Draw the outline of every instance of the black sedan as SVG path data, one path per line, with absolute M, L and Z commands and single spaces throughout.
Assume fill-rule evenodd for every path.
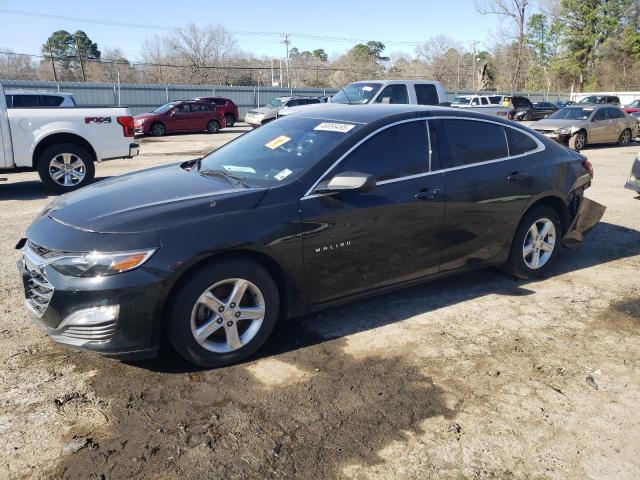
M 203 366 L 219 366 L 238 361 L 254 353 L 269 337 L 278 318 L 296 316 L 354 299 L 460 272 L 497 265 L 519 278 L 541 277 L 551 268 L 561 244 L 578 244 L 603 214 L 603 208 L 582 196 L 594 173 L 585 157 L 518 124 L 477 113 L 444 108 L 404 105 L 332 106 L 283 118 L 242 136 L 202 159 L 162 166 L 102 181 L 58 198 L 38 216 L 18 245 L 24 255 L 19 263 L 29 314 L 57 343 L 128 359 L 155 356 L 162 335 L 188 360 Z

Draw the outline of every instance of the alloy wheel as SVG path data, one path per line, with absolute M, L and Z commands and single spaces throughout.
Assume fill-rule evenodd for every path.
M 550 259 L 554 251 L 556 244 L 556 231 L 554 223 L 549 218 L 542 218 L 535 221 L 528 230 L 523 243 L 522 253 L 525 264 L 530 268 L 535 270 L 544 266 Z
M 164 135 L 166 130 L 164 126 L 159 123 L 157 123 L 151 126 L 151 134 L 154 136 L 162 136 Z
M 86 166 L 83 160 L 75 154 L 69 153 L 61 153 L 54 156 L 49 163 L 49 173 L 52 179 L 58 184 L 65 187 L 69 187 L 77 185 L 85 178 L 86 172 Z
M 628 144 L 631 140 L 631 133 L 628 129 L 624 131 L 623 131 L 620 138 L 620 142 L 623 146 L 624 145 Z
M 217 353 L 227 353 L 240 349 L 252 340 L 259 331 L 264 320 L 266 310 L 264 296 L 258 287 L 250 281 L 239 278 L 233 278 L 220 281 L 211 286 L 200 295 L 192 309 L 191 318 L 191 333 L 198 344 L 207 350 Z
M 580 132 L 576 135 L 575 141 L 575 145 L 576 149 L 580 150 L 583 149 L 586 143 L 586 139 L 584 135 L 584 133 Z

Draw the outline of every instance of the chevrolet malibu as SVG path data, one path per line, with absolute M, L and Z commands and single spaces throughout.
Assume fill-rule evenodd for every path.
M 407 105 L 374 105 L 358 108 L 334 106 L 284 117 L 240 137 L 202 159 L 167 165 L 112 178 L 57 198 L 34 221 L 17 247 L 23 251 L 19 262 L 29 314 L 57 343 L 121 358 L 136 359 L 157 355 L 161 337 L 166 337 L 180 354 L 197 365 L 214 367 L 240 361 L 258 350 L 271 334 L 278 318 L 296 316 L 352 300 L 452 274 L 497 265 L 519 278 L 539 278 L 551 269 L 561 245 L 576 246 L 601 217 L 604 208 L 583 196 L 593 176 L 591 164 L 583 156 L 520 125 L 494 117 L 453 109 Z

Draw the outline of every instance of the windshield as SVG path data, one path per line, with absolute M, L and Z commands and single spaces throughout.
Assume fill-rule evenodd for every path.
M 469 104 L 471 99 L 466 97 L 455 97 L 451 103 L 457 105 L 467 105 Z
M 353 83 L 346 86 L 334 95 L 330 100 L 331 103 L 348 104 L 368 104 L 378 91 L 382 85 L 378 83 Z
M 241 178 L 243 184 L 252 187 L 271 187 L 298 177 L 312 167 L 337 145 L 351 136 L 360 126 L 352 123 L 320 120 L 305 118 L 284 117 L 264 125 L 259 128 L 245 134 L 204 158 L 201 163 L 201 170 L 222 170 Z
M 604 97 L 598 96 L 589 96 L 580 100 L 578 103 L 605 103 L 604 101 Z
M 173 103 L 167 103 L 156 109 L 151 112 L 151 113 L 158 114 L 164 114 L 168 112 L 169 110 L 175 106 Z
M 578 108 L 572 107 L 570 108 L 563 108 L 554 113 L 546 118 L 551 119 L 581 120 L 587 120 L 594 110 L 593 108 Z
M 264 106 L 278 109 L 283 107 L 284 103 L 280 98 L 275 98 L 273 99 Z

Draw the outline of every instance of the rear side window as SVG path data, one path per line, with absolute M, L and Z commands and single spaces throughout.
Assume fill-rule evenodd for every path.
M 435 85 L 429 84 L 415 84 L 415 90 L 417 99 L 417 103 L 421 105 L 436 105 L 440 103 L 440 100 Z
M 623 114 L 622 110 L 614 108 L 609 108 L 608 110 L 609 118 L 611 119 L 624 118 L 624 114 Z
M 481 101 L 482 105 L 486 105 L 490 102 L 488 102 L 487 98 L 483 97 L 481 97 Z
M 497 124 L 479 121 L 470 120 L 444 119 L 442 123 L 450 155 L 449 164 L 442 167 L 449 168 L 461 166 L 507 157 L 508 153 L 506 138 L 502 126 Z
M 426 173 L 428 169 L 428 140 L 425 121 L 414 121 L 387 128 L 362 144 L 339 165 L 335 172 L 354 171 L 375 175 L 377 181 L 381 181 L 418 174 Z
M 13 95 L 13 108 L 26 107 L 37 107 L 38 105 L 37 95 Z
M 38 98 L 39 106 L 48 107 L 55 107 L 61 105 L 64 99 L 60 96 L 50 95 L 39 95 Z
M 224 106 L 226 104 L 226 100 L 222 99 L 214 99 L 213 102 L 214 103 L 217 105 Z
M 538 145 L 530 136 L 518 130 L 507 127 L 503 127 L 507 140 L 509 156 L 521 155 L 537 149 Z
M 191 111 L 194 112 L 199 112 L 206 111 L 206 108 L 204 104 L 191 104 Z
M 489 99 L 490 103 L 493 104 L 499 104 L 501 100 L 501 96 L 490 96 Z
M 406 85 L 402 84 L 392 84 L 385 87 L 381 93 L 374 102 L 377 103 L 404 104 L 409 104 L 408 94 L 407 90 Z

